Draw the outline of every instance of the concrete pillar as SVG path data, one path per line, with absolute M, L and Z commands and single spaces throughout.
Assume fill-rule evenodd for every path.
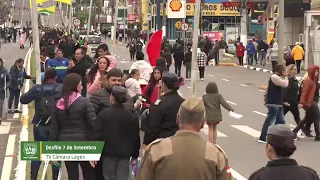
M 241 26 L 240 40 L 246 48 L 247 42 L 247 35 L 248 31 L 247 29 L 248 13 L 247 8 L 242 8 L 241 11 L 241 17 L 240 28 Z M 245 54 L 243 58 L 244 64 L 247 63 L 247 54 L 245 50 Z
M 149 23 L 146 18 L 149 11 L 149 1 L 147 0 L 141 0 L 141 7 L 142 11 L 141 9 L 142 17 L 142 30 L 148 30 L 149 28 Z M 147 26 L 144 25 L 147 24 Z

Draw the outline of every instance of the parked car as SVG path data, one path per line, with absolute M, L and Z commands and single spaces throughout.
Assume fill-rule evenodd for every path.
M 93 51 L 95 51 L 102 42 L 103 44 L 101 37 L 99 36 L 89 36 L 88 44 L 89 43 L 91 47 L 92 52 Z
M 293 48 L 295 45 L 288 45 L 284 47 L 284 58 L 286 63 L 286 67 L 287 66 L 291 64 L 295 64 L 294 60 L 291 54 L 291 52 Z

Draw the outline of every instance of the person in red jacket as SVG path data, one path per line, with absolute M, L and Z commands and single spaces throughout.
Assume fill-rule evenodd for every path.
M 236 49 L 238 60 L 239 58 L 239 65 L 242 66 L 243 66 L 243 60 L 244 54 L 246 50 L 246 48 L 244 47 L 242 42 L 240 42 Z
M 299 108 L 303 108 L 306 112 L 305 118 L 301 121 L 299 123 L 295 129 L 292 131 L 296 134 L 301 128 L 305 133 L 305 126 L 306 122 L 314 122 L 315 133 L 316 133 L 315 141 L 320 141 L 319 125 L 319 121 L 320 115 L 318 105 L 316 101 L 314 100 L 315 94 L 317 88 L 319 72 L 319 67 L 317 66 L 309 66 L 308 69 L 308 77 L 303 83 L 302 91 L 301 93 L 300 102 L 298 106 Z

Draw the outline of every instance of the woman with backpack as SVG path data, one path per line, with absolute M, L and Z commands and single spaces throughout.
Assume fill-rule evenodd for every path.
M 50 135 L 50 141 L 89 141 L 93 140 L 93 130 L 95 125 L 96 119 L 96 114 L 92 105 L 87 98 L 84 97 L 80 94 L 83 88 L 82 85 L 82 77 L 75 73 L 71 73 L 66 76 L 63 82 L 62 94 L 62 98 L 58 100 L 52 120 Z M 94 170 L 88 161 L 66 161 L 65 163 L 69 180 L 79 180 L 79 164 L 82 170 L 83 180 L 93 180 L 95 175 Z
M 35 100 L 35 113 L 32 121 L 33 127 L 34 141 L 49 141 L 49 137 L 51 124 L 51 117 L 53 114 L 53 110 L 57 101 L 61 97 L 62 84 L 56 83 L 57 73 L 55 69 L 51 68 L 46 68 L 43 83 L 39 85 L 38 84 L 34 85 L 29 91 L 21 96 L 20 101 L 23 104 L 28 104 Z M 36 180 L 38 175 L 38 171 L 41 165 L 41 161 L 31 161 L 31 175 L 30 180 Z M 55 166 L 52 166 L 52 179 L 57 180 L 59 171 L 59 168 Z

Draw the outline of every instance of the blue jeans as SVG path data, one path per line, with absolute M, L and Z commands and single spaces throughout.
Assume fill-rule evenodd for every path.
M 128 180 L 129 174 L 129 158 L 108 157 L 102 157 L 103 169 L 103 175 L 105 180 Z
M 259 52 L 258 59 L 259 60 L 261 65 L 266 65 L 266 52 Z
M 18 108 L 19 101 L 20 97 L 20 92 L 22 92 L 18 89 L 9 88 L 10 95 L 9 96 L 8 107 L 9 105 L 8 109 L 10 110 L 12 107 L 13 101 L 14 103 L 14 109 L 17 110 Z
M 253 56 L 255 55 L 251 54 L 248 54 L 248 65 L 252 65 L 253 63 Z
M 274 124 L 285 124 L 283 109 L 283 107 L 267 107 L 268 109 L 267 117 L 263 125 L 261 133 L 259 140 L 266 141 L 267 133 L 269 126 L 273 125 Z
M 50 130 L 51 125 L 37 125 L 39 126 L 34 125 L 33 130 L 34 136 L 34 140 L 37 141 L 47 141 L 49 140 Z M 43 161 L 31 161 L 31 178 L 32 178 L 36 179 L 38 175 L 38 171 L 42 162 Z M 52 166 L 52 178 L 53 180 L 57 180 L 59 172 L 59 168 L 53 165 Z M 59 163 L 61 163 L 60 161 Z

